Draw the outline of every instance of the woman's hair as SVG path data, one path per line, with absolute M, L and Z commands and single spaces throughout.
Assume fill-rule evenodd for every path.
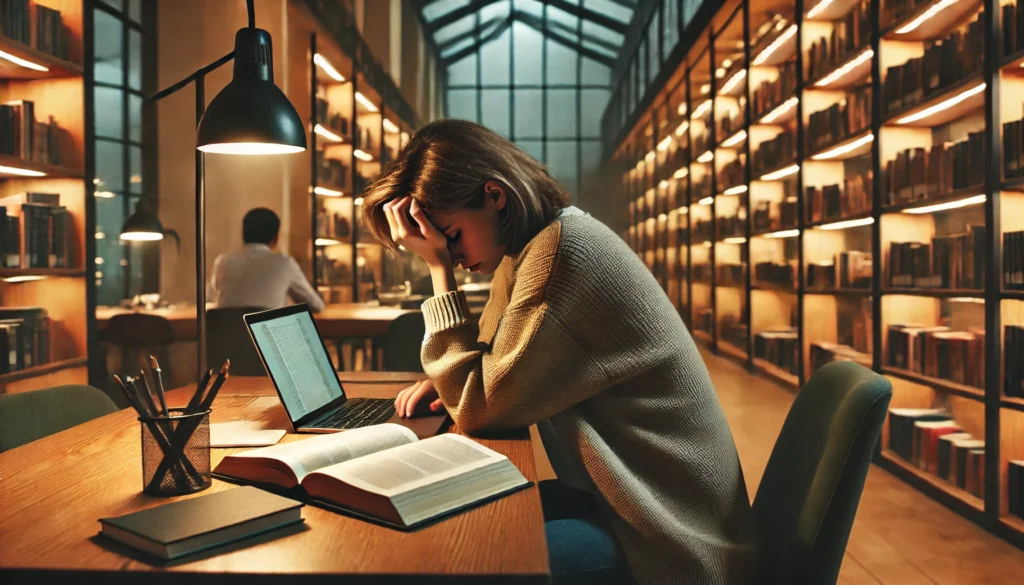
M 496 181 L 504 187 L 507 205 L 500 212 L 500 237 L 508 252 L 516 253 L 570 204 L 570 197 L 548 173 L 544 166 L 507 139 L 479 124 L 458 119 L 442 119 L 426 125 L 414 135 L 395 160 L 389 163 L 363 193 L 362 218 L 364 227 L 388 248 L 396 249 L 383 208 L 387 202 L 406 196 L 414 197 L 429 215 L 453 212 L 462 208 L 479 209 L 484 203 L 484 186 L 487 181 Z

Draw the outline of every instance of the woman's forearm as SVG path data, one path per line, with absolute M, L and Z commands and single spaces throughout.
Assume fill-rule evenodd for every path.
M 453 268 L 450 262 L 447 263 L 441 262 L 430 265 L 430 271 L 433 287 L 434 295 L 437 296 L 458 290 Z

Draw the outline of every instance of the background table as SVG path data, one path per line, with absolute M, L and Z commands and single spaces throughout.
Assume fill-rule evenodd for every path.
M 130 583 L 182 582 L 188 573 L 188 583 L 282 583 L 448 582 L 457 577 L 462 582 L 543 583 L 547 581 L 548 565 L 542 513 L 537 488 L 529 488 L 408 534 L 309 506 L 303 507 L 304 524 L 165 565 L 152 564 L 141 554 L 97 536 L 99 518 L 125 514 L 174 500 L 143 495 L 140 462 L 140 427 L 131 410 L 115 413 L 0 455 L 0 582 L 82 582 L 88 579 Z M 285 413 L 268 378 L 230 378 L 213 406 L 212 422 L 246 419 L 264 421 L 267 428 L 288 428 Z M 389 397 L 422 375 L 360 372 L 340 375 L 351 396 Z M 537 480 L 528 433 L 524 430 L 478 441 L 507 456 L 531 482 Z M 169 402 L 180 405 L 188 401 L 188 388 L 169 393 Z M 189 498 L 236 486 L 215 479 L 211 488 Z M 234 449 L 215 449 L 210 453 L 213 466 Z M 283 441 L 302 440 L 305 436 L 288 434 Z

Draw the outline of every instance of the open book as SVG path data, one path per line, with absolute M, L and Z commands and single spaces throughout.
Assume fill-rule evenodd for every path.
M 412 430 L 397 424 L 381 424 L 238 453 L 225 457 L 213 472 L 226 479 L 304 492 L 311 503 L 355 513 L 401 528 L 411 528 L 478 503 L 531 485 L 508 458 L 469 439 L 455 434 L 443 434 L 418 441 Z

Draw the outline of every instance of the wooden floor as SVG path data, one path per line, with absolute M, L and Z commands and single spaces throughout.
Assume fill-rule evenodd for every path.
M 983 530 L 876 465 L 871 466 L 839 578 L 838 585 L 1024 585 L 1024 552 Z M 752 500 L 776 439 L 795 395 L 762 377 L 750 374 L 734 362 L 701 350 L 733 433 Z M 534 449 L 539 477 L 546 479 L 554 477 L 534 430 Z
M 954 585 L 1024 585 L 1024 552 L 987 532 L 914 489 L 901 480 L 876 465 L 871 466 L 839 578 L 841 585 L 912 585 L 923 584 Z M 734 436 L 749 490 L 752 498 L 795 394 L 758 376 L 752 375 L 731 361 L 702 351 Z

